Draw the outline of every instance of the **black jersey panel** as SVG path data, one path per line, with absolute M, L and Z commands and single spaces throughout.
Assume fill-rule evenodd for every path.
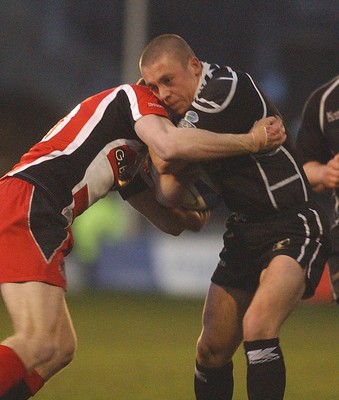
M 225 204 L 230 210 L 253 216 L 266 216 L 307 201 L 309 197 L 310 189 L 303 172 L 301 164 L 297 159 L 292 141 L 289 138 L 280 150 L 254 156 L 249 155 L 224 158 L 216 161 L 204 163 L 205 168 L 214 183 L 220 187 Z M 279 114 L 277 109 L 263 94 L 248 74 L 232 70 L 227 67 L 219 67 L 211 65 L 202 82 L 202 87 L 192 105 L 190 112 L 196 113 L 194 125 L 198 128 L 208 129 L 216 132 L 245 133 L 249 131 L 256 120 L 266 116 Z
M 338 108 L 339 100 L 339 77 L 324 85 L 311 94 L 304 107 L 302 122 L 296 141 L 299 154 L 302 158 L 303 163 L 310 161 L 317 161 L 325 165 L 335 154 L 339 153 L 339 142 L 338 138 L 339 132 L 339 112 Z M 321 120 L 323 124 L 321 127 Z

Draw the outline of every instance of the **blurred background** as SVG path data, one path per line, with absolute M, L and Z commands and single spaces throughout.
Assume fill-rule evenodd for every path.
M 4 173 L 61 118 L 83 99 L 95 93 L 124 82 L 135 82 L 139 76 L 137 64 L 141 50 L 150 39 L 162 33 L 176 33 L 184 37 L 202 60 L 226 64 L 249 73 L 277 105 L 293 135 L 297 134 L 304 102 L 316 87 L 338 74 L 339 56 L 339 6 L 337 0 L 262 0 L 253 2 L 249 0 L 220 1 L 162 0 L 71 0 L 2 0 L 0 10 L 1 35 L 0 40 L 0 176 Z M 74 225 L 76 247 L 67 260 L 67 272 L 71 289 L 98 288 L 138 291 L 157 291 L 179 295 L 202 296 L 207 288 L 210 276 L 216 265 L 222 245 L 223 224 L 226 210 L 218 207 L 207 227 L 199 234 L 185 233 L 178 238 L 169 237 L 156 230 L 138 215 L 115 193 L 99 202 L 79 218 Z

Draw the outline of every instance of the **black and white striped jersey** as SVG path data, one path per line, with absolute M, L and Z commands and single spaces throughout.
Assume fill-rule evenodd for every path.
M 302 117 L 302 123 L 298 133 L 296 144 L 303 163 L 311 161 L 317 161 L 322 164 L 326 164 L 335 155 L 339 153 L 339 76 L 337 76 L 318 88 L 310 95 L 305 104 Z M 335 212 L 336 214 L 335 219 L 339 220 L 339 189 L 334 191 Z
M 96 201 L 106 195 L 109 191 L 121 189 L 129 183 L 137 172 L 143 157 L 146 152 L 146 147 L 134 131 L 135 122 L 144 115 L 153 114 L 168 117 L 167 113 L 154 96 L 146 87 L 135 85 L 123 85 L 92 96 L 79 104 L 64 118 L 51 129 L 44 138 L 29 150 L 6 176 L 12 176 L 21 178 L 41 187 L 52 196 L 58 209 L 66 218 L 69 223 Z
M 219 186 L 226 205 L 231 211 L 243 213 L 258 218 L 297 206 L 308 201 L 311 190 L 304 174 L 302 167 L 296 156 L 292 143 L 289 139 L 276 150 L 266 153 L 226 158 L 218 161 L 205 163 L 205 167 L 213 181 Z M 249 75 L 226 66 L 221 66 L 214 64 L 202 63 L 203 69 L 200 83 L 191 107 L 186 113 L 179 125 L 189 125 L 217 132 L 243 133 L 250 130 L 256 120 L 271 115 L 279 114 L 277 109 L 270 103 Z
M 320 87 L 311 94 L 306 102 L 303 112 L 302 122 L 297 139 L 297 148 L 301 155 L 303 163 L 311 161 L 317 161 L 325 165 L 333 156 L 339 152 L 339 78 L 338 76 Z

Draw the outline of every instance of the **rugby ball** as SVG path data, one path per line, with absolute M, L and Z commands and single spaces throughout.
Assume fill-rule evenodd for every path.
M 195 210 L 197 211 L 210 210 L 216 207 L 222 200 L 222 198 L 218 189 L 213 183 L 205 171 L 202 168 L 198 178 L 188 186 L 187 190 L 184 194 L 182 202 L 182 207 L 186 209 Z

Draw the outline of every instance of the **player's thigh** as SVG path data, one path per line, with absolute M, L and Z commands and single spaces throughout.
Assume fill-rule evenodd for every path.
M 211 283 L 205 303 L 203 314 L 203 327 L 201 335 L 198 342 L 198 351 L 200 346 L 203 352 L 206 348 L 214 354 L 223 354 L 223 357 L 231 358 L 238 347 L 242 340 L 242 318 L 253 296 L 254 295 L 242 290 L 233 288 L 225 288 Z
M 267 268 L 262 272 L 259 286 L 247 311 L 244 318 L 244 340 L 253 340 L 277 337 L 282 324 L 295 308 L 301 299 L 305 290 L 305 279 L 306 271 L 301 267 L 297 261 L 290 257 L 285 255 L 279 255 L 273 259 Z
M 61 287 L 55 286 L 40 282 L 25 282 L 23 283 L 5 283 L 1 284 L 1 291 L 3 299 L 14 326 L 15 333 L 19 333 L 25 335 L 50 335 L 55 336 L 58 323 L 59 314 L 63 310 L 64 304 L 64 291 Z

